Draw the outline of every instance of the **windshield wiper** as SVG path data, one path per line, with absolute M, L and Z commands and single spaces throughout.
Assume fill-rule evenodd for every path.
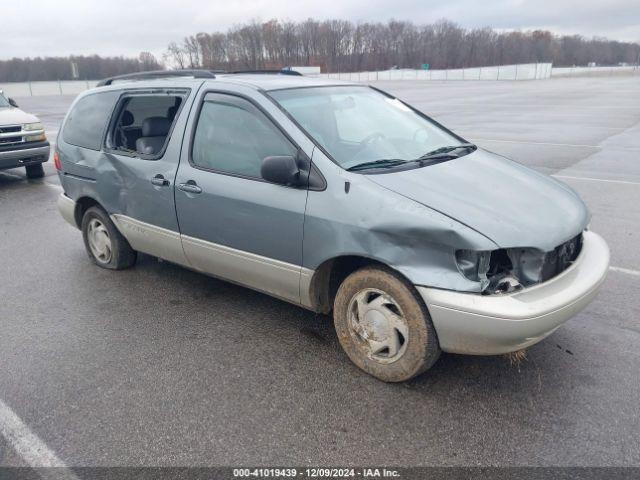
M 347 168 L 348 171 L 355 171 L 368 169 L 381 168 L 388 168 L 396 166 L 407 163 L 407 160 L 395 159 L 381 159 L 377 160 L 366 162 Z
M 468 153 L 477 149 L 476 145 L 468 143 L 464 143 L 465 144 L 441 147 L 425 154 L 414 160 L 390 159 L 382 159 L 366 162 L 347 168 L 348 171 L 354 171 L 379 168 L 388 168 L 393 167 L 407 163 L 416 162 L 422 163 L 431 160 L 437 160 L 457 158 L 462 155 L 453 153 L 455 150 L 464 150 Z
M 436 149 L 425 154 L 416 159 L 416 161 L 430 160 L 434 159 L 451 158 L 457 158 L 462 155 L 453 154 L 454 151 L 462 149 L 466 150 L 466 154 L 477 149 L 476 145 L 468 143 L 463 144 L 450 146 L 446 146 Z

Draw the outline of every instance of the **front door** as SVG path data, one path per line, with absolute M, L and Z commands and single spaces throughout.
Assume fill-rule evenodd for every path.
M 299 286 L 302 257 L 303 228 L 307 189 L 290 187 L 269 183 L 261 179 L 260 170 L 264 157 L 279 155 L 296 155 L 299 147 L 277 127 L 273 120 L 254 102 L 244 97 L 223 93 L 205 93 L 190 123 L 193 134 L 189 145 L 184 146 L 176 178 L 175 200 L 178 219 L 184 251 L 191 266 L 204 272 L 248 286 L 294 302 L 299 302 Z

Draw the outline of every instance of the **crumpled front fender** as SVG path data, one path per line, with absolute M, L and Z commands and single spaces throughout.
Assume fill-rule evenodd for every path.
M 414 284 L 470 292 L 480 292 L 480 284 L 466 279 L 457 269 L 454 252 L 459 249 L 491 250 L 497 247 L 489 238 L 449 217 L 396 193 L 375 184 L 362 175 L 349 175 L 345 173 L 345 180 L 351 184 L 347 190 L 342 181 L 331 181 L 326 191 L 309 193 L 305 222 L 303 265 L 306 269 L 315 270 L 325 261 L 342 256 L 359 256 L 379 261 L 400 272 Z

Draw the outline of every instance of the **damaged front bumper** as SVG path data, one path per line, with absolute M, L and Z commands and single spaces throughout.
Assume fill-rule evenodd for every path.
M 550 280 L 510 294 L 484 295 L 458 292 L 418 286 L 418 290 L 427 305 L 443 351 L 454 353 L 485 355 L 509 353 L 528 347 L 540 341 L 581 310 L 592 300 L 606 276 L 609 264 L 609 250 L 605 241 L 595 233 L 586 230 L 583 235 L 582 250 L 571 266 Z

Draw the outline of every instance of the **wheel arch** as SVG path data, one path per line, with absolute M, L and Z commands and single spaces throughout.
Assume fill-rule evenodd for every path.
M 86 211 L 93 206 L 97 206 L 101 208 L 104 208 L 97 200 L 92 197 L 88 196 L 82 196 L 76 200 L 76 203 L 74 211 L 74 219 L 77 227 L 80 228 L 82 227 L 82 219 Z
M 386 263 L 375 258 L 362 255 L 340 255 L 324 261 L 314 270 L 308 283 L 301 284 L 303 298 L 307 295 L 309 306 L 312 310 L 318 313 L 326 314 L 330 313 L 333 308 L 333 303 L 338 289 L 342 282 L 352 273 L 362 268 L 369 266 L 378 266 L 382 268 L 393 272 L 398 275 L 410 285 L 412 285 L 411 281 L 399 271 Z

